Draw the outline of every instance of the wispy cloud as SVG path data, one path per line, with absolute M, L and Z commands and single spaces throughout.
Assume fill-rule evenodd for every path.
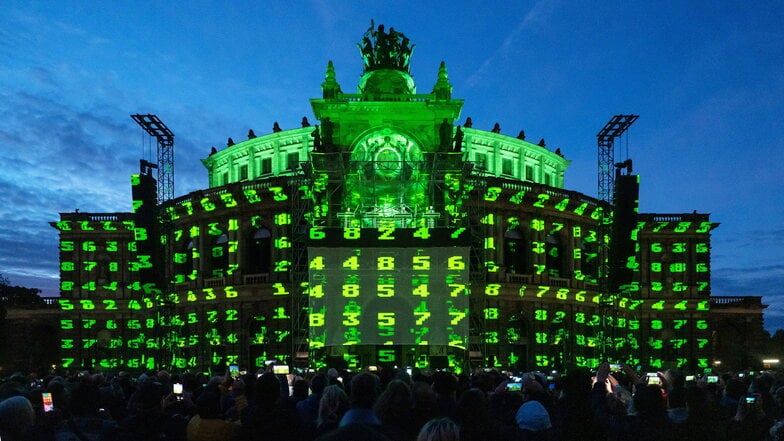
M 128 176 L 138 158 L 136 150 L 131 151 L 121 143 L 131 135 L 131 125 L 118 122 L 126 113 L 112 105 L 110 99 L 91 112 L 58 94 L 24 89 L 19 85 L 6 83 L 0 102 L 0 147 L 4 153 L 0 159 L 0 167 L 7 172 L 0 178 L 3 202 L 0 206 L 0 272 L 13 275 L 12 284 L 30 283 L 30 287 L 49 289 L 48 295 L 57 295 L 55 279 L 58 275 L 57 232 L 48 223 L 59 219 L 58 213 L 70 211 L 80 207 L 85 211 L 130 211 L 130 186 Z M 40 66 L 33 71 L 36 77 L 51 85 L 61 80 L 56 73 Z
M 711 273 L 712 294 L 719 296 L 759 296 L 768 307 L 765 311 L 766 320 L 765 327 L 770 331 L 777 329 L 784 329 L 784 275 L 784 262 L 771 265 L 764 265 L 756 267 L 750 267 L 714 268 Z
M 558 5 L 558 1 L 554 0 L 540 0 L 531 7 L 531 8 L 520 21 L 516 28 L 507 34 L 502 43 L 486 58 L 481 63 L 479 67 L 467 78 L 466 83 L 468 86 L 472 87 L 484 81 L 485 77 L 493 66 L 497 64 L 497 60 L 507 55 L 514 47 L 520 43 L 521 35 L 532 28 L 541 27 L 545 26 Z

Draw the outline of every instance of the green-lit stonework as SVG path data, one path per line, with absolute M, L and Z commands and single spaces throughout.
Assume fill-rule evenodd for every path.
M 562 369 L 571 365 L 594 366 L 604 358 L 652 367 L 707 368 L 712 360 L 710 289 L 710 233 L 716 227 L 707 214 L 637 214 L 635 202 L 623 219 L 630 224 L 622 233 L 629 250 L 607 257 L 611 274 L 605 274 L 600 245 L 618 242 L 600 222 L 620 218 L 606 202 L 563 188 L 569 159 L 516 135 L 465 127 L 461 114 L 463 101 L 454 98 L 444 62 L 435 70 L 433 91 L 419 94 L 408 68 L 413 46 L 403 34 L 370 29 L 359 44 L 363 68 L 356 93 L 344 93 L 329 61 L 320 98 L 312 99 L 313 125 L 303 119 L 302 127 L 249 137 L 201 159 L 209 177 L 209 188 L 170 200 L 155 209 L 155 183 L 147 169 L 134 176 L 134 213 L 64 213 L 54 225 L 60 232 L 62 309 L 68 313 L 61 323 L 63 365 L 111 368 L 161 367 L 200 370 L 235 364 L 254 370 L 272 358 L 293 365 L 316 367 L 332 362 L 357 367 L 377 364 L 466 367 L 487 366 Z M 611 291 L 599 292 L 599 280 L 612 275 Z

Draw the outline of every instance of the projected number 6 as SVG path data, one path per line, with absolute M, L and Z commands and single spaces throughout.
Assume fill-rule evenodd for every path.
M 463 256 L 452 256 L 448 258 L 448 270 L 461 270 L 465 269 L 465 263 L 463 260 Z

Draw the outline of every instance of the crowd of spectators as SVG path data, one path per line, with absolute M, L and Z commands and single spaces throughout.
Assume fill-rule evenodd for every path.
M 725 374 L 709 382 L 707 376 L 692 377 L 675 370 L 644 375 L 623 365 L 619 370 L 604 362 L 596 371 L 575 369 L 553 377 L 537 372 L 515 374 L 494 369 L 479 369 L 472 373 L 456 375 L 447 371 L 380 369 L 350 373 L 329 369 L 297 375 L 276 374 L 271 370 L 236 375 L 172 374 L 166 371 L 146 372 L 134 377 L 125 371 L 114 374 L 83 372 L 73 375 L 51 375 L 41 378 L 34 375 L 14 374 L 0 383 L 0 440 L 5 441 L 137 441 L 146 440 L 189 441 L 312 441 L 491 441 L 500 440 L 669 441 L 784 441 L 784 376 L 776 372 Z

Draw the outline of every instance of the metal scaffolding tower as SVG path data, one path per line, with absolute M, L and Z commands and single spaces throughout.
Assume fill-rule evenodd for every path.
M 615 187 L 615 163 L 614 140 L 622 135 L 639 117 L 638 115 L 621 115 L 614 115 L 597 135 L 598 143 L 598 186 L 599 198 L 604 204 L 599 227 L 599 273 L 597 279 L 601 301 L 600 305 L 609 309 L 603 315 L 618 316 L 616 296 L 620 293 L 612 292 L 610 285 L 610 249 L 612 245 L 610 239 L 612 228 L 613 218 L 612 211 L 615 203 L 614 199 Z M 600 347 L 604 359 L 608 358 L 607 338 L 612 336 L 616 328 L 606 326 L 606 320 L 602 320 L 601 333 L 598 337 L 600 342 Z
M 638 115 L 621 115 L 614 115 L 610 120 L 600 131 L 597 135 L 598 141 L 598 168 L 599 172 L 598 181 L 598 192 L 599 199 L 611 205 L 615 186 L 615 177 L 614 166 L 615 162 L 614 153 L 614 140 L 622 135 L 639 117 Z
M 151 136 L 157 139 L 158 193 L 158 203 L 159 205 L 166 201 L 173 199 L 174 195 L 174 135 L 171 131 L 156 115 L 148 114 L 132 114 L 131 117 Z
M 156 115 L 148 114 L 132 114 L 131 116 L 151 137 L 155 137 L 157 141 L 157 165 L 142 160 L 142 165 L 151 168 L 158 168 L 156 220 L 161 237 L 166 239 L 158 242 L 157 254 L 153 257 L 156 267 L 163 268 L 171 262 L 173 253 L 171 237 L 173 226 L 171 219 L 163 215 L 163 204 L 174 198 L 174 134 Z M 174 350 L 173 344 L 177 339 L 175 328 L 169 326 L 174 307 L 171 297 L 173 290 L 172 279 L 163 277 L 158 277 L 153 281 L 157 287 L 151 295 L 151 300 L 156 307 L 158 325 L 155 329 L 154 336 L 157 346 L 156 367 L 168 367 Z M 164 327 L 171 327 L 167 331 Z

